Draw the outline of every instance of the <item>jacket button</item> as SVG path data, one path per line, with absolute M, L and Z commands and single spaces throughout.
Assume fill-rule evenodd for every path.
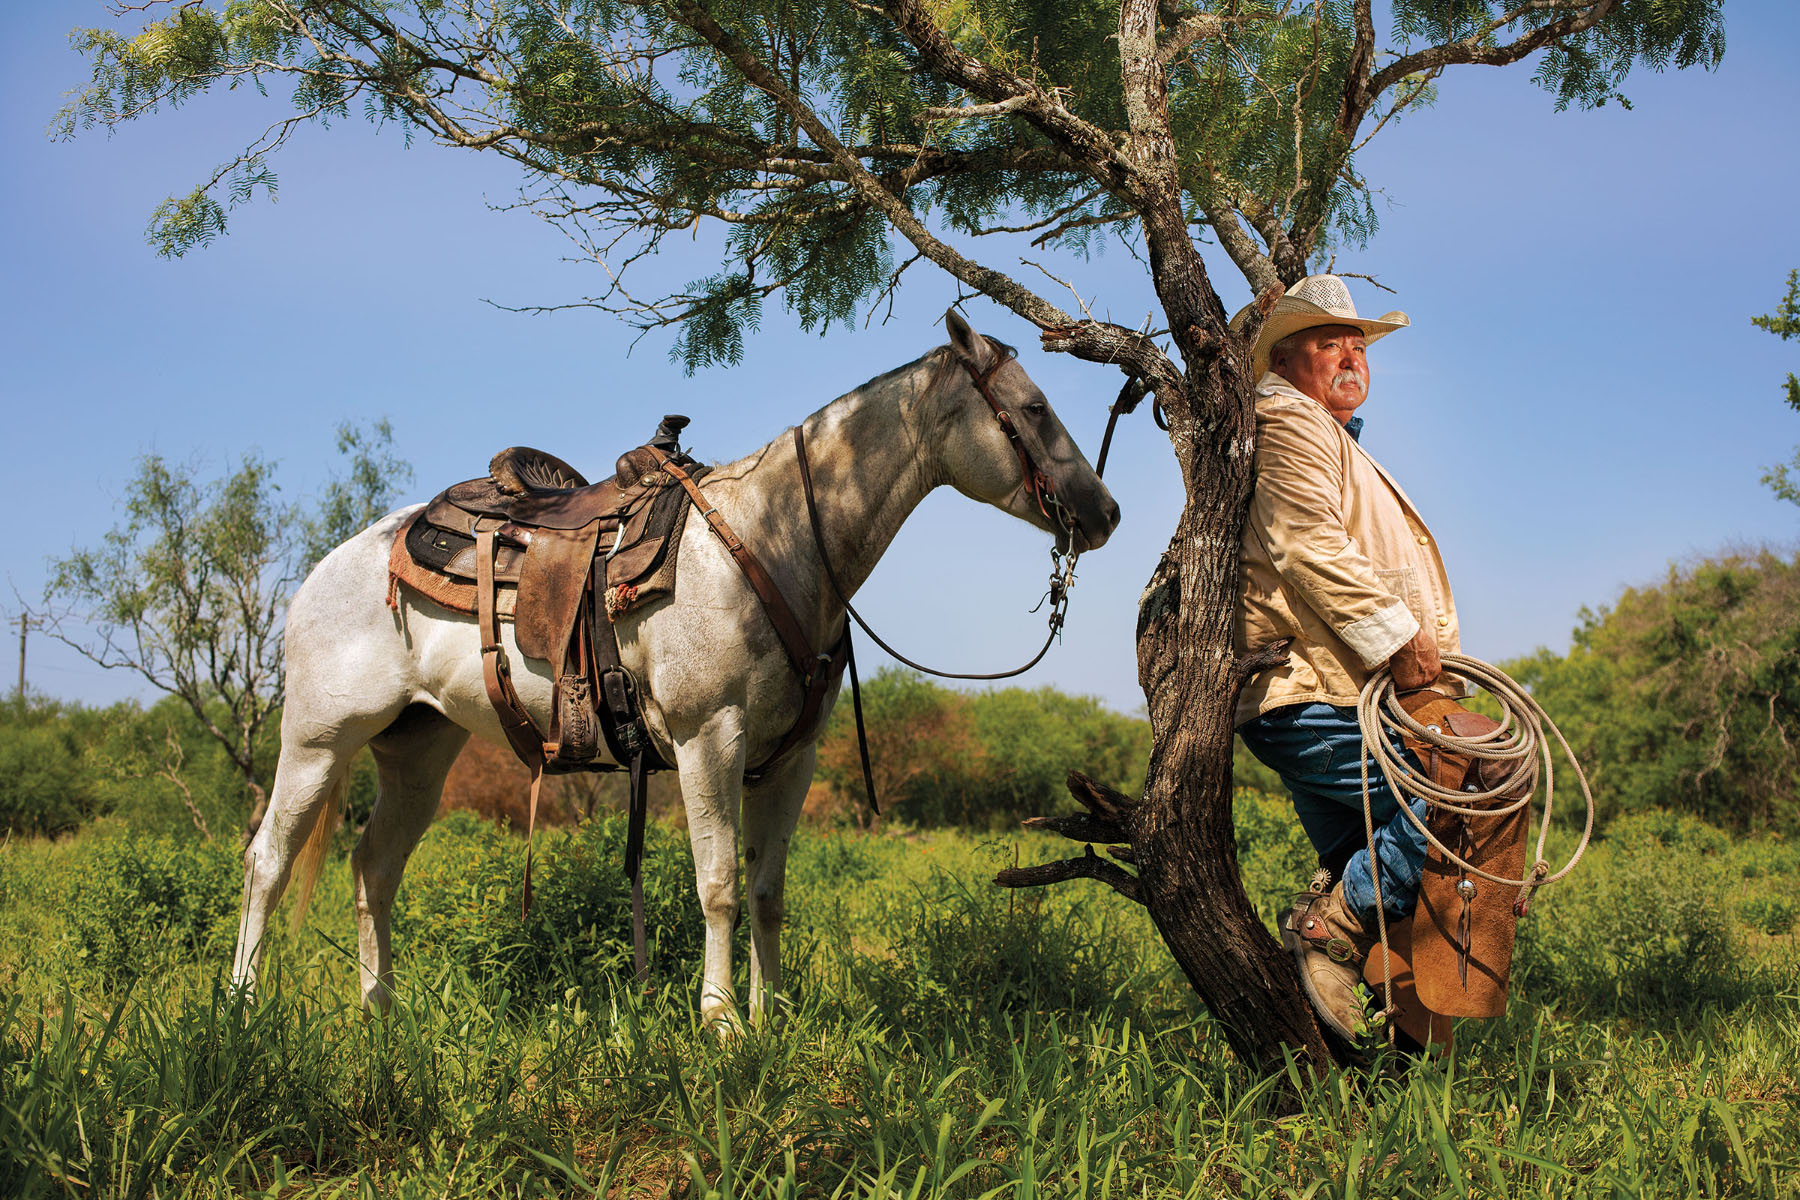
M 1429 540 L 1426 535 L 1419 535 L 1417 538 L 1418 544 L 1423 545 L 1429 545 Z
M 1439 615 L 1436 620 L 1437 625 L 1441 628 L 1449 626 L 1449 618 L 1446 616 Z

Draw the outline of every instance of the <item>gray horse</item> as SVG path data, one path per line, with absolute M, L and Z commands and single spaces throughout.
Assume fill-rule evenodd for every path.
M 246 855 L 246 901 L 232 970 L 239 986 L 252 987 L 265 931 L 297 863 L 302 913 L 341 813 L 350 761 L 367 744 L 378 767 L 379 798 L 352 856 L 364 1003 L 385 1008 L 392 984 L 390 914 L 406 861 L 437 809 L 445 776 L 471 733 L 506 745 L 485 689 L 476 621 L 402 588 L 397 611 L 387 604 L 389 547 L 413 508 L 386 517 L 328 554 L 293 597 L 286 628 L 287 690 L 279 765 L 267 814 Z M 770 1011 L 781 980 L 780 940 L 787 849 L 814 771 L 816 745 L 806 742 L 750 784 L 744 770 L 769 756 L 797 719 L 803 692 L 775 631 L 739 568 L 695 510 L 684 525 L 674 596 L 624 616 L 616 626 L 623 662 L 642 686 L 646 722 L 661 755 L 678 768 L 705 923 L 704 972 L 699 1001 L 703 1020 L 729 1030 L 739 1021 L 732 983 L 731 936 L 740 908 L 739 853 L 746 863 L 751 941 L 750 1016 L 759 1021 Z M 909 514 L 930 491 L 944 484 L 1056 534 L 1061 550 L 1096 549 L 1117 526 L 1119 509 L 1023 367 L 951 311 L 946 317 L 951 343 L 826 405 L 802 424 L 829 559 L 847 593 L 862 585 Z M 705 494 L 776 580 L 816 647 L 836 645 L 847 615 L 826 575 L 803 501 L 795 442 L 784 436 L 705 477 Z M 507 624 L 502 637 L 520 699 L 545 728 L 553 689 L 548 664 L 520 656 Z M 1021 454 L 979 389 L 979 380 L 1016 430 Z

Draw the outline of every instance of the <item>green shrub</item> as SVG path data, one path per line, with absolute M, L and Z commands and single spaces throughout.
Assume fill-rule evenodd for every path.
M 1740 919 L 1758 931 L 1771 936 L 1780 936 L 1791 932 L 1800 916 L 1800 903 L 1787 896 L 1762 895 L 1750 898 L 1741 903 L 1738 910 Z
M 235 764 L 189 709 L 178 700 L 168 696 L 146 709 L 127 701 L 100 713 L 100 730 L 87 755 L 102 807 L 134 832 L 228 839 L 241 832 L 250 809 L 250 794 Z M 265 763 L 275 762 L 279 725 L 271 720 L 260 734 L 257 754 Z M 259 782 L 267 789 L 272 777 L 265 772 Z
M 5 704 L 0 720 L 0 837 L 9 832 L 21 835 L 56 835 L 67 833 L 95 815 L 100 803 L 84 760 L 89 725 L 88 714 L 53 702 L 21 702 L 16 699 Z
M 65 915 L 77 959 L 112 984 L 123 984 L 172 960 L 191 960 L 227 952 L 233 936 L 244 867 L 235 849 L 226 843 L 161 836 L 134 836 L 97 838 L 77 861 L 70 878 Z
M 533 867 L 534 901 L 530 914 L 521 920 L 520 901 L 526 843 L 469 813 L 453 812 L 428 832 L 407 871 L 396 910 L 395 933 L 406 962 L 436 961 L 460 965 L 476 980 L 499 979 L 521 996 L 559 996 L 565 988 L 590 984 L 604 974 L 623 976 L 631 970 L 631 901 L 623 864 L 627 825 L 626 818 L 603 814 L 574 829 L 538 831 Z M 653 822 L 646 831 L 643 872 L 648 943 L 653 975 L 679 977 L 699 963 L 702 929 L 691 853 L 685 838 Z
M 1066 776 L 1073 767 L 1131 795 L 1141 791 L 1150 748 L 1149 722 L 1107 710 L 1096 698 L 1069 695 L 1052 688 L 1002 688 L 970 693 L 950 689 L 900 668 L 885 668 L 867 681 L 862 691 L 876 791 L 885 810 L 912 824 L 1011 828 L 1019 818 L 1057 811 L 1067 805 Z M 837 794 L 837 811 L 855 813 L 863 806 L 861 762 L 849 703 L 837 705 L 819 746 L 819 780 Z
M 1568 879 L 1541 894 L 1533 912 L 1521 923 L 1515 966 L 1522 987 L 1531 997 L 1614 1016 L 1649 1016 L 1690 1012 L 1710 1004 L 1734 1006 L 1745 998 L 1750 981 L 1728 915 L 1726 897 L 1732 874 L 1724 857 L 1730 843 L 1719 832 L 1690 817 L 1653 813 L 1616 820 Z
M 851 991 L 898 1028 L 915 1028 L 948 1021 L 970 1026 L 1072 1010 L 1097 1017 L 1110 1011 L 1117 1020 L 1133 1018 L 1148 988 L 1143 958 L 1147 923 L 1134 912 L 1121 912 L 1109 896 L 1080 892 L 1010 891 L 994 887 L 987 878 L 937 870 L 929 879 L 909 889 L 884 889 L 875 910 L 866 916 L 858 939 L 879 948 L 853 955 L 846 980 Z
M 1717 824 L 1738 829 L 1800 831 L 1800 596 L 1800 556 L 1762 552 L 1723 555 L 1674 569 L 1657 585 L 1626 589 L 1612 606 L 1584 612 L 1566 656 L 1544 651 L 1502 664 L 1557 720 L 1588 773 L 1605 816 L 1660 807 L 1686 810 Z

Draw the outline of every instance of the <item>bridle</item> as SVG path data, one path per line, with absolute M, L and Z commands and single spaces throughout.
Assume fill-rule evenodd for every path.
M 1065 530 L 1073 548 L 1073 535 L 1079 528 L 1079 519 L 1056 495 L 1050 477 L 1038 467 L 1014 422 L 1011 414 L 994 396 L 989 383 L 998 369 L 1016 358 L 1016 350 L 1008 345 L 985 339 L 995 352 L 993 360 L 985 370 L 978 370 L 970 360 L 959 358 L 974 387 L 988 405 L 1008 439 L 1018 459 L 1025 487 L 1045 519 Z
M 806 505 L 815 545 L 831 587 L 855 624 L 891 657 L 915 670 L 941 678 L 986 681 L 1017 677 L 1042 661 L 1063 627 L 1079 554 L 1074 541 L 1080 523 L 1072 510 L 1057 497 L 1050 477 L 1038 468 L 1007 409 L 994 396 L 989 383 L 999 368 L 1016 357 L 1016 351 L 1008 345 L 985 339 L 996 354 L 986 370 L 978 370 L 969 360 L 957 358 L 1001 426 L 1020 463 L 1024 484 L 1042 514 L 1067 534 L 1069 549 L 1066 554 L 1052 541 L 1052 569 L 1046 599 L 1050 604 L 1047 638 L 1034 656 L 1019 668 L 995 673 L 957 673 L 930 668 L 902 654 L 879 636 L 853 606 L 837 576 L 827 550 L 812 481 L 803 428 L 796 424 L 793 435 Z M 846 625 L 842 642 L 851 683 L 854 716 L 865 786 L 872 810 L 880 812 L 875 791 L 850 630 Z M 1111 412 L 1096 474 L 1102 471 L 1118 417 L 1134 408 L 1142 393 L 1134 393 L 1135 380 L 1128 380 Z
M 1053 542 L 1051 547 L 1052 569 L 1045 599 L 1050 603 L 1047 638 L 1037 652 L 1024 664 L 1010 670 L 988 673 L 950 672 L 932 668 L 907 657 L 881 638 L 855 609 L 838 578 L 827 551 L 813 485 L 802 425 L 795 425 L 793 433 L 808 515 L 816 547 L 832 589 L 856 625 L 890 656 L 914 670 L 941 678 L 980 681 L 991 681 L 1016 677 L 1038 664 L 1058 637 L 1066 618 L 1069 592 L 1075 580 L 1075 568 L 1079 555 L 1074 539 L 1080 527 L 1074 512 L 1057 497 L 1050 477 L 1038 468 L 1005 406 L 994 397 L 990 384 L 998 368 L 1017 357 L 1014 348 L 986 338 L 996 353 L 988 368 L 979 371 L 969 360 L 957 358 L 1005 433 L 1020 463 L 1025 487 L 1043 515 L 1065 532 L 1070 549 L 1065 553 Z M 855 681 L 854 658 L 850 658 L 853 689 Z

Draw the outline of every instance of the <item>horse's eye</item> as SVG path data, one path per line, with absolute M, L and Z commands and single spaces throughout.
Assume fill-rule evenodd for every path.
M 1042 401 L 1034 401 L 1027 403 L 1024 407 L 1024 412 L 1029 416 L 1036 418 L 1045 415 L 1048 411 L 1048 405 Z

